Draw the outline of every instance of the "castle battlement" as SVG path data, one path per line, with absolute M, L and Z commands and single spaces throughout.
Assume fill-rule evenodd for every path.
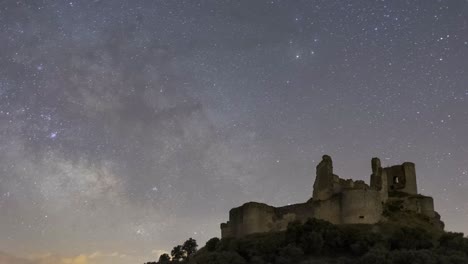
M 370 185 L 361 180 L 343 179 L 333 173 L 333 163 L 330 156 L 324 155 L 321 162 L 316 166 L 316 177 L 313 187 L 312 198 L 305 203 L 290 205 L 282 207 L 275 207 L 262 203 L 250 202 L 229 211 L 229 222 L 221 224 L 222 237 L 241 237 L 251 234 L 286 230 L 289 223 L 295 221 L 305 222 L 310 218 L 316 218 L 329 221 L 334 224 L 374 224 L 384 220 L 383 212 L 385 203 L 389 200 L 401 200 L 402 209 L 413 211 L 434 218 L 436 214 L 432 197 L 418 195 L 416 179 L 415 164 L 410 162 L 383 168 L 378 158 L 372 158 L 371 163 L 372 173 L 370 177 Z

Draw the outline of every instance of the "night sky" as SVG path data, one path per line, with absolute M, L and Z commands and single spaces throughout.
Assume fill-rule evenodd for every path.
M 133 0 L 89 1 L 1 0 L 0 5 L 0 264 L 107 264 L 140 263 L 157 259 L 160 253 L 192 237 L 202 246 L 211 237 L 220 236 L 219 223 L 227 221 L 229 209 L 250 201 L 265 202 L 276 206 L 304 202 L 311 197 L 316 165 L 324 153 L 332 156 L 336 175 L 369 181 L 371 172 L 370 161 L 373 156 L 380 157 L 384 166 L 410 161 L 416 164 L 419 192 L 434 197 L 436 208 L 449 230 L 468 233 L 468 0 L 457 0 L 263 1 L 139 1 Z

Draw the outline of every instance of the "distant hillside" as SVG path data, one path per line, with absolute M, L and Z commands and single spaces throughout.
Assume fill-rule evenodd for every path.
M 403 212 L 390 209 L 387 213 L 389 221 L 373 225 L 334 225 L 323 220 L 309 219 L 305 224 L 291 223 L 284 232 L 251 235 L 240 239 L 232 238 L 222 239 L 214 238 L 208 241 L 205 246 L 198 251 L 185 256 L 179 254 L 179 260 L 169 260 L 168 255 L 158 263 L 225 264 L 268 264 L 320 264 L 325 263 L 344 264 L 468 264 L 468 239 L 461 233 L 444 232 L 423 216 L 415 213 Z

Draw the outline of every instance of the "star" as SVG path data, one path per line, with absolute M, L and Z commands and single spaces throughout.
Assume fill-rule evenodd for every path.
M 49 134 L 49 138 L 54 139 L 57 137 L 58 133 L 59 132 L 52 132 Z

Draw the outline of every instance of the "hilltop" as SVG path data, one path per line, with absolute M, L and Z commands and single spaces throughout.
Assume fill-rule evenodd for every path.
M 432 222 L 425 216 L 413 212 L 396 210 L 387 212 L 390 220 L 375 224 L 358 224 L 336 225 L 326 221 L 312 218 L 308 220 L 303 224 L 299 222 L 290 223 L 285 231 L 254 234 L 239 238 L 212 238 L 198 251 L 188 255 L 184 254 L 178 259 L 162 261 L 158 263 L 221 264 L 311 264 L 401 264 L 468 264 L 468 239 L 461 233 L 446 232 L 434 226 Z

